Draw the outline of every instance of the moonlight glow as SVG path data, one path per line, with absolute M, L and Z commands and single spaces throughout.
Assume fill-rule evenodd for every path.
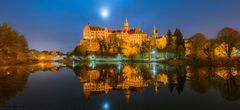
M 109 15 L 109 10 L 106 8 L 102 8 L 100 12 L 102 18 L 107 18 Z
M 103 105 L 103 109 L 106 110 L 108 110 L 110 107 L 109 103 L 107 102 L 106 101 Z

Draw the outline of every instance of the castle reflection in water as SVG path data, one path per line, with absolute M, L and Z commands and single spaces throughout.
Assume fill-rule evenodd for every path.
M 218 91 L 225 100 L 232 101 L 237 101 L 240 97 L 240 73 L 239 68 L 233 67 L 203 67 L 181 66 L 169 66 L 164 64 L 156 63 L 124 63 L 120 62 L 114 63 L 102 63 L 92 62 L 90 63 L 82 63 L 70 65 L 55 64 L 41 63 L 34 65 L 28 65 L 8 66 L 0 67 L 0 105 L 13 98 L 19 93 L 24 90 L 26 84 L 28 80 L 29 75 L 33 74 L 37 71 L 52 71 L 56 73 L 62 69 L 60 68 L 69 68 L 73 70 L 83 86 L 83 91 L 86 97 L 90 98 L 95 95 L 107 94 L 113 91 L 118 91 L 123 92 L 126 102 L 130 102 L 129 101 L 133 92 L 141 94 L 143 90 L 147 89 L 148 87 L 153 86 L 156 94 L 158 93 L 160 87 L 163 86 L 167 87 L 171 93 L 175 91 L 180 94 L 183 92 L 187 82 L 189 82 L 191 89 L 201 94 L 207 93 L 209 89 L 214 89 Z
M 107 94 L 112 91 L 123 91 L 126 101 L 129 102 L 130 98 L 131 92 L 141 93 L 144 89 L 153 84 L 155 93 L 157 94 L 159 90 L 160 86 L 167 86 L 170 92 L 177 91 L 180 95 L 183 91 L 186 82 L 189 81 L 193 90 L 199 93 L 205 93 L 211 88 L 217 89 L 224 98 L 230 101 L 236 100 L 240 98 L 240 74 L 238 68 L 232 67 L 201 67 L 179 66 L 169 66 L 164 64 L 154 63 L 123 63 L 119 62 L 117 63 L 102 63 L 90 62 L 92 63 L 84 64 L 74 65 L 74 70 L 80 81 L 83 85 L 83 89 L 84 93 L 87 97 L 103 94 L 103 93 Z

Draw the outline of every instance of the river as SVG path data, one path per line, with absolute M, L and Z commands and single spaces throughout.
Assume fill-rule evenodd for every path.
M 112 63 L 104 63 L 92 62 L 90 63 L 76 63 L 69 65 L 53 63 L 41 63 L 33 65 L 28 65 L 6 66 L 0 67 L 0 106 L 11 107 L 22 107 L 31 110 L 158 110 L 162 109 L 167 110 L 185 109 L 206 110 L 240 110 L 240 69 L 235 67 L 202 67 L 180 66 L 170 66 L 159 63 L 124 63 L 120 62 Z

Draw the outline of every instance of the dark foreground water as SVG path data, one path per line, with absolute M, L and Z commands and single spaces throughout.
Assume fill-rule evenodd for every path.
M 42 63 L 34 65 L 25 65 L 5 67 L 0 67 L 0 106 L 20 106 L 30 110 L 161 110 L 159 109 L 168 110 L 186 110 L 190 109 L 199 110 L 240 110 L 240 74 L 238 68 L 232 67 L 200 67 L 178 66 L 171 66 L 155 63 L 136 63 L 132 64 L 122 63 L 97 63 L 94 62 L 86 64 L 75 64 L 67 66 L 55 64 L 48 64 Z

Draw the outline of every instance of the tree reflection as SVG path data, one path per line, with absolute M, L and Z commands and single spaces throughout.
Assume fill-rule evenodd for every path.
M 183 93 L 186 81 L 188 81 L 191 86 L 192 90 L 197 92 L 201 94 L 207 93 L 210 88 L 216 89 L 220 93 L 222 97 L 229 101 L 234 101 L 240 99 L 240 78 L 239 69 L 236 67 L 205 67 L 183 66 L 169 66 L 164 64 L 156 63 L 150 64 L 152 63 L 99 63 L 95 62 L 94 69 L 91 64 L 87 64 L 81 63 L 73 67 L 69 65 L 69 68 L 73 69 L 80 82 L 83 84 L 83 91 L 85 95 L 89 98 L 94 95 L 108 94 L 112 91 L 119 91 L 123 93 L 125 98 L 126 102 L 130 102 L 132 92 L 140 94 L 150 85 L 154 85 L 154 90 L 157 96 L 160 85 L 162 86 L 168 87 L 171 93 L 175 91 L 179 94 Z M 2 105 L 15 96 L 24 89 L 27 82 L 28 76 L 33 73 L 39 71 L 59 71 L 64 65 L 55 64 L 47 63 L 37 63 L 39 64 L 30 65 L 4 66 L 0 67 L 0 105 Z
M 194 90 L 200 93 L 206 93 L 210 87 L 215 88 L 217 91 L 218 89 L 220 93 L 226 100 L 230 101 L 234 101 L 240 98 L 240 77 L 239 72 L 236 67 L 201 67 L 197 68 L 192 68 L 191 71 L 191 85 L 193 89 Z
M 167 86 L 171 94 L 175 89 L 180 95 L 184 90 L 185 84 L 187 80 L 191 82 L 189 83 L 193 90 L 201 94 L 207 93 L 210 88 L 213 88 L 219 91 L 222 96 L 226 99 L 230 101 L 236 100 L 240 98 L 240 92 L 239 90 L 240 86 L 239 77 L 239 70 L 235 67 L 204 67 L 182 66 L 168 66 L 164 64 L 156 63 L 153 64 L 149 63 L 121 63 L 121 69 L 118 68 L 118 63 L 106 64 L 108 63 L 97 63 L 95 69 L 91 68 L 88 64 L 82 64 L 75 67 L 74 70 L 80 81 L 83 85 L 84 94 L 88 97 L 95 95 L 107 94 L 113 91 L 122 91 L 125 96 L 126 102 L 130 102 L 131 93 L 134 92 L 141 94 L 144 89 L 150 85 L 153 85 L 156 95 L 160 86 Z
M 4 104 L 5 102 L 6 101 L 17 95 L 18 92 L 22 91 L 26 84 L 28 75 L 28 69 L 24 66 L 15 66 L 13 67 L 1 67 L 0 70 L 0 88 L 0 105 Z
M 208 78 L 207 78 L 209 73 L 210 76 L 211 72 L 207 70 L 209 70 L 212 68 L 202 67 L 192 67 L 191 70 L 191 86 L 193 90 L 201 94 L 206 93 L 208 90 L 210 85 L 209 84 Z
M 230 101 L 234 101 L 240 98 L 240 81 L 239 77 L 240 79 L 239 75 L 236 74 L 236 71 L 233 70 L 236 68 L 232 68 L 230 67 L 226 69 L 228 70 L 227 71 L 228 73 L 226 77 L 227 77 L 227 80 L 226 80 L 222 82 L 220 87 L 219 88 L 220 94 L 226 99 Z
M 1 66 L 0 69 L 0 105 L 4 105 L 6 102 L 7 101 L 14 97 L 20 92 L 24 89 L 28 79 L 29 74 L 38 71 L 57 71 L 63 66 L 57 66 L 53 64 L 49 63 L 37 63 L 39 64 L 29 65 L 25 65 L 7 66 Z

